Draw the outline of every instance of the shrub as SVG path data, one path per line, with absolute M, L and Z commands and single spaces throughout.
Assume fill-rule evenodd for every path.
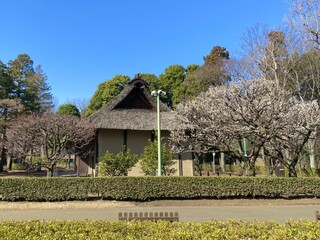
M 320 178 L 289 178 L 251 177 L 123 177 L 76 178 L 4 178 L 0 179 L 0 200 L 7 201 L 15 201 L 19 200 L 34 201 L 54 201 L 77 200 L 84 200 L 91 198 L 143 201 L 157 199 L 191 199 L 200 198 L 204 199 L 209 198 L 253 198 L 257 197 L 264 198 L 290 198 L 313 197 L 320 197 Z
M 154 222 L 147 221 L 143 222 L 133 221 L 129 222 L 123 221 L 91 221 L 87 220 L 77 221 L 46 221 L 35 220 L 31 221 L 2 221 L 0 227 L 0 233 L 1 239 L 8 239 L 12 240 L 17 239 L 75 239 L 79 240 L 86 239 L 112 239 L 116 240 L 121 239 L 160 239 L 164 240 L 169 239 L 284 239 L 320 239 L 320 231 L 319 224 L 314 221 L 291 221 L 284 224 L 280 224 L 275 222 L 260 222 L 256 221 L 252 222 L 234 221 L 221 222 L 219 221 L 211 221 L 199 223 L 189 222 L 174 222 L 172 223 L 164 221 Z
M 115 155 L 106 151 L 105 155 L 100 157 L 99 160 L 99 176 L 126 176 L 129 169 L 133 167 L 137 162 L 138 160 L 137 156 L 131 153 L 130 149 L 127 149 Z
M 149 140 L 149 144 L 145 147 L 143 153 L 142 153 L 140 162 L 142 171 L 147 175 L 156 175 L 156 172 L 158 168 L 158 141 L 153 141 L 153 142 Z M 171 175 L 175 170 L 171 168 L 171 167 L 174 163 L 172 154 L 167 146 L 163 143 L 162 145 L 161 143 L 161 158 L 162 174 L 165 175 Z

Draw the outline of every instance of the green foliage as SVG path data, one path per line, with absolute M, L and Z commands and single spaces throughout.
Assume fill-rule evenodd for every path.
M 13 80 L 10 76 L 7 71 L 7 66 L 0 61 L 0 87 L 1 85 L 0 92 L 0 99 L 7 99 L 14 95 L 15 85 Z
M 139 158 L 135 155 L 131 153 L 130 149 L 127 149 L 117 154 L 113 154 L 106 151 L 105 155 L 100 157 L 99 160 L 99 176 L 126 176 L 129 169 L 133 167 L 137 162 Z
M 161 96 L 161 101 L 170 107 L 174 107 L 181 102 L 185 100 L 185 92 L 187 88 L 184 83 L 187 74 L 191 74 L 196 71 L 199 66 L 195 64 L 191 64 L 186 69 L 180 65 L 172 65 L 165 69 L 165 72 L 158 77 L 153 74 L 139 74 L 139 77 L 148 83 L 150 91 L 160 89 L 166 92 L 166 96 Z M 117 75 L 113 78 L 103 83 L 99 84 L 98 88 L 91 99 L 87 109 L 86 108 L 85 116 L 89 116 L 95 112 L 111 100 L 121 92 L 130 80 L 128 76 Z
M 170 107 L 172 107 L 178 104 L 179 94 L 180 90 L 185 78 L 186 74 L 186 70 L 183 66 L 179 65 L 172 65 L 165 69 L 165 73 L 160 75 L 159 78 L 159 89 L 160 89 L 166 92 L 166 95 L 161 97 L 161 100 L 165 103 Z
M 211 51 L 210 54 L 205 57 L 204 56 L 205 65 L 216 64 L 222 61 L 223 60 L 228 60 L 229 58 L 229 53 L 226 49 L 226 48 L 219 46 L 214 46 Z
M 12 169 L 10 170 L 25 170 L 25 166 L 24 168 L 23 164 L 19 163 L 12 163 Z
M 49 92 L 50 88 L 46 83 L 47 77 L 42 71 L 41 67 L 39 66 L 34 67 L 32 59 L 26 54 L 20 54 L 16 59 L 11 61 L 6 65 L 0 61 L 0 149 L 1 153 L 0 164 L 0 172 L 3 171 L 3 166 L 6 160 L 8 151 L 13 149 L 9 149 L 7 141 L 7 130 L 10 122 L 22 113 L 42 113 L 52 108 L 52 94 Z
M 320 175 L 320 169 L 312 168 L 304 168 L 296 170 L 298 171 L 298 176 L 307 177 L 319 177 Z
M 101 220 L 97 221 L 84 220 L 76 221 L 48 221 L 35 220 L 31 221 L 3 221 L 0 226 L 0 234 L 3 240 L 28 239 L 75 239 L 79 240 L 86 239 L 108 239 L 113 240 L 124 239 L 163 239 L 161 240 L 172 239 L 280 239 L 284 240 L 299 239 L 320 239 L 320 231 L 319 224 L 315 221 L 291 221 L 281 224 L 275 222 L 243 221 L 238 221 L 230 220 L 225 222 L 219 221 L 209 221 L 200 223 L 188 222 L 175 222 L 171 223 L 166 221 L 153 222 L 149 221 L 142 222 L 136 221 L 105 221 Z
M 90 101 L 85 113 L 85 116 L 89 116 L 98 110 L 107 103 L 120 93 L 128 83 L 131 79 L 127 76 L 123 75 L 117 75 L 110 80 L 109 80 L 100 84 L 99 85 L 97 90 L 94 94 Z
M 191 74 L 199 68 L 199 65 L 195 64 L 191 64 L 189 65 L 188 65 L 186 69 L 187 75 L 190 74 Z
M 11 80 L 15 82 L 14 97 L 15 98 L 19 99 L 24 107 L 24 111 L 28 113 L 35 112 L 44 112 L 52 108 L 52 96 L 50 92 L 50 88 L 47 83 L 47 76 L 43 72 L 40 65 L 34 67 L 33 60 L 26 54 L 19 54 L 16 60 L 9 61 L 6 73 L 10 76 Z
M 155 175 L 158 168 L 158 141 L 153 141 L 153 142 L 149 140 L 149 144 L 145 146 L 143 153 L 142 153 L 140 162 L 142 171 L 147 175 Z M 170 175 L 175 170 L 170 168 L 174 163 L 173 159 L 172 154 L 169 149 L 164 142 L 161 145 L 161 156 L 162 174 L 165 175 Z
M 139 74 L 140 78 L 146 82 L 148 83 L 150 91 L 157 90 L 158 90 L 160 85 L 159 80 L 159 79 L 156 75 L 152 74 Z
M 320 178 L 289 178 L 285 177 L 281 178 L 263 177 L 163 177 L 121 177 L 74 178 L 0 178 L 0 200 L 5 201 L 15 201 L 19 200 L 32 201 L 54 201 L 77 200 L 85 200 L 89 198 L 96 198 L 120 200 L 127 200 L 142 201 L 156 199 L 173 199 L 180 198 L 185 199 L 204 198 L 251 198 L 255 197 L 268 198 L 285 198 L 320 197 Z
M 71 104 L 64 104 L 60 105 L 57 111 L 57 114 L 60 115 L 64 115 L 75 116 L 80 117 L 80 112 L 79 110 L 75 105 Z
M 188 66 L 186 70 L 187 75 L 184 78 L 183 82 L 177 87 L 173 89 L 174 95 L 173 101 L 175 105 L 180 102 L 192 99 L 200 95 L 204 92 L 207 91 L 210 86 L 217 86 L 222 85 L 229 81 L 230 77 L 225 68 L 226 61 L 229 60 L 229 53 L 225 48 L 218 46 L 214 46 L 211 51 L 210 54 L 204 57 L 205 62 L 203 66 L 199 66 L 194 64 Z

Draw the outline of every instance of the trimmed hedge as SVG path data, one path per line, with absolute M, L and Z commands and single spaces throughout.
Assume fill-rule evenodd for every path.
M 98 178 L 7 178 L 0 179 L 0 200 L 9 201 L 54 201 L 77 200 L 85 200 L 89 198 L 111 199 L 118 200 L 135 200 L 142 201 L 156 199 L 183 199 L 206 198 L 285 198 L 320 197 L 320 178 L 285 178 L 251 177 L 100 177 Z
M 282 225 L 274 222 L 249 222 L 233 221 L 223 222 L 215 221 L 199 223 L 183 222 L 176 222 L 172 223 L 163 221 L 157 222 L 136 222 L 138 221 L 124 222 L 92 221 L 85 220 L 81 221 L 38 221 L 17 222 L 9 221 L 1 222 L 0 229 L 0 235 L 2 240 L 29 239 L 60 239 L 58 240 L 69 239 L 79 240 L 86 239 L 148 239 L 160 239 L 164 240 L 169 239 L 229 239 L 279 239 L 283 240 L 302 239 L 320 239 L 320 224 L 316 222 L 306 221 L 300 221 L 288 222 Z

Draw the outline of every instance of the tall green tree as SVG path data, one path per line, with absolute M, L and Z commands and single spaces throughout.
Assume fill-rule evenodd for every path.
M 57 114 L 60 115 L 64 115 L 75 116 L 80 117 L 80 112 L 79 110 L 75 105 L 71 104 L 64 104 L 60 105 L 57 111 Z
M 7 67 L 5 65 L 1 60 L 0 63 L 0 155 L 0 172 L 4 171 L 3 170 L 3 166 L 5 162 L 6 152 L 6 134 L 8 111 L 8 102 L 9 96 L 13 94 L 14 87 L 14 83 L 9 76 L 6 71 L 7 71 Z
M 8 123 L 22 108 L 18 101 L 14 99 L 15 95 L 15 86 L 14 82 L 7 72 L 7 66 L 0 61 L 0 172 L 3 172 L 3 167 L 6 161 L 7 149 L 7 129 Z
M 183 66 L 179 65 L 172 65 L 167 68 L 166 68 L 164 73 L 159 76 L 159 89 L 160 89 L 166 92 L 166 95 L 161 97 L 161 100 L 165 103 L 170 107 L 174 107 L 179 101 L 179 93 L 186 76 L 186 70 Z
M 15 94 L 14 89 L 15 91 L 15 85 L 13 80 L 9 75 L 7 71 L 7 67 L 4 63 L 0 61 L 0 99 L 3 99 L 14 98 Z
M 129 83 L 130 79 L 128 76 L 124 75 L 117 75 L 111 79 L 104 82 L 98 85 L 98 88 L 91 99 L 85 113 L 85 116 L 89 116 L 94 113 L 120 93 L 128 83 Z
M 184 99 L 191 99 L 208 90 L 209 86 L 219 86 L 223 85 L 229 81 L 230 77 L 225 67 L 227 62 L 229 59 L 229 52 L 224 47 L 216 46 L 211 49 L 210 54 L 204 57 L 204 65 L 198 67 L 191 65 L 184 83 Z
M 210 54 L 204 57 L 204 61 L 205 61 L 204 65 L 207 65 L 218 64 L 223 60 L 229 60 L 229 53 L 226 49 L 226 48 L 219 46 L 214 46 L 211 51 Z
M 50 110 L 52 107 L 52 96 L 50 92 L 50 88 L 47 83 L 47 78 L 40 66 L 34 67 L 32 59 L 26 54 L 19 54 L 16 59 L 11 61 L 6 65 L 0 61 L 0 130 L 1 152 L 0 171 L 3 171 L 3 165 L 5 164 L 7 156 L 7 132 L 8 124 L 21 113 L 25 113 L 27 114 L 34 113 L 38 114 Z
M 50 88 L 47 82 L 47 76 L 43 72 L 40 65 L 34 67 L 33 61 L 28 54 L 19 54 L 16 60 L 9 61 L 8 65 L 7 72 L 11 78 L 14 82 L 15 86 L 15 98 L 19 99 L 24 107 L 24 111 L 27 113 L 42 113 L 51 109 L 53 105 L 52 100 L 52 95 L 50 92 Z
M 148 74 L 142 73 L 143 74 L 139 74 L 139 77 L 143 80 L 147 82 L 151 91 L 159 89 L 160 83 L 159 84 L 159 79 L 156 75 L 152 74 Z

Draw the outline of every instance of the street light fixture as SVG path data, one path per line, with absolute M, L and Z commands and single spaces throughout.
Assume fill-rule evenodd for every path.
M 158 146 L 158 176 L 161 176 L 162 174 L 161 157 L 161 132 L 160 134 L 161 129 L 160 112 L 160 96 L 163 96 L 167 94 L 164 91 L 160 90 L 157 91 L 153 91 L 152 90 L 151 95 L 157 98 L 157 128 Z

